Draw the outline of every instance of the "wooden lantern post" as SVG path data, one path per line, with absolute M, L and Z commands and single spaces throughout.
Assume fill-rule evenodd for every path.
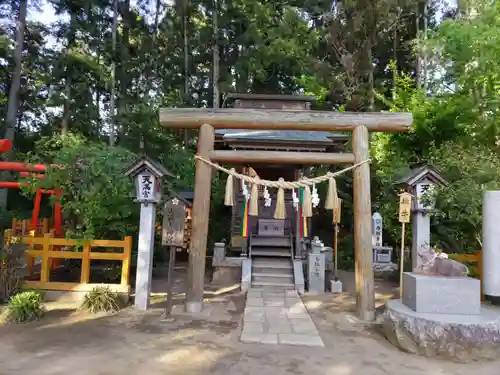
M 337 281 L 338 279 L 338 239 L 339 227 L 341 220 L 341 210 L 342 200 L 338 197 L 337 200 L 333 213 L 334 235 L 334 239 L 333 243 L 334 247 L 334 280 Z
M 295 164 L 299 165 L 312 164 L 348 164 L 365 162 L 354 169 L 353 175 L 354 195 L 356 278 L 357 316 L 365 320 L 373 320 L 375 316 L 374 282 L 372 264 L 371 204 L 370 191 L 370 166 L 366 162 L 369 158 L 369 132 L 408 132 L 412 122 L 412 113 L 347 113 L 320 111 L 269 109 L 249 109 L 163 108 L 159 112 L 160 124 L 172 128 L 199 128 L 198 154 L 208 161 L 224 163 L 247 163 L 258 162 Z M 277 130 L 321 131 L 332 132 L 353 132 L 353 153 L 314 154 L 309 152 L 286 152 L 274 153 L 266 151 L 213 151 L 214 143 L 214 129 Z M 195 312 L 202 310 L 204 283 L 205 263 L 211 188 L 211 167 L 201 160 L 196 160 L 195 191 L 193 209 L 192 234 L 189 261 L 189 276 L 186 300 L 186 311 Z
M 399 211 L 399 220 L 402 225 L 401 249 L 400 252 L 400 297 L 402 300 L 403 294 L 403 274 L 404 270 L 405 248 L 405 224 L 410 222 L 411 204 L 411 199 L 412 197 L 410 193 L 405 192 L 405 193 L 400 194 Z
M 188 209 L 188 203 L 178 197 L 174 197 L 164 203 L 163 211 L 162 234 L 162 246 L 166 247 L 170 250 L 169 255 L 169 262 L 167 284 L 167 305 L 165 311 L 165 317 L 167 317 L 171 314 L 173 305 L 173 289 L 175 266 L 175 261 L 177 249 L 182 248 L 184 244 L 186 213 Z

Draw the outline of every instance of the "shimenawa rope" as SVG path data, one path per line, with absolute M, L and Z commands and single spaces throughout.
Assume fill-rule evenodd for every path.
M 349 171 L 366 163 L 370 163 L 372 159 L 367 159 L 363 161 L 356 163 L 351 166 L 336 172 L 329 172 L 324 175 L 312 178 L 305 178 L 299 181 L 294 181 L 292 182 L 281 179 L 278 181 L 274 181 L 251 177 L 238 173 L 234 170 L 230 170 L 208 160 L 196 154 L 195 158 L 227 174 L 251 184 L 275 188 L 290 189 L 295 189 L 308 186 L 326 181 L 334 177 Z

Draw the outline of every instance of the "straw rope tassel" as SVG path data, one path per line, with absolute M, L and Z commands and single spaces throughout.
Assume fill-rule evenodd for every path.
M 327 196 L 325 203 L 325 209 L 334 211 L 336 206 L 338 197 L 337 192 L 337 188 L 335 179 L 332 177 L 329 178 L 329 183 L 328 187 Z
M 258 208 L 258 197 L 259 193 L 258 188 L 258 184 L 253 184 L 251 190 L 250 200 L 249 205 L 249 210 L 248 214 L 251 216 L 257 216 L 259 215 Z
M 225 206 L 234 206 L 234 193 L 233 178 L 232 174 L 228 174 L 225 191 L 225 197 L 224 202 Z M 233 169 L 232 167 L 231 171 L 235 171 L 234 167 Z
M 309 186 L 304 187 L 304 196 L 303 207 L 302 216 L 305 217 L 312 217 L 312 204 L 311 191 Z
M 283 220 L 284 220 L 286 216 L 285 213 L 285 196 L 284 189 L 280 186 L 277 193 L 276 206 L 274 215 L 274 219 Z M 284 178 L 280 178 L 278 182 L 284 182 Z

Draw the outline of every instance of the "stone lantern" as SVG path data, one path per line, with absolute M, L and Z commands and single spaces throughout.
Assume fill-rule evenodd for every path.
M 163 178 L 173 176 L 163 165 L 143 155 L 126 171 L 126 175 L 134 178 L 136 190 L 136 202 L 141 203 L 140 218 L 140 225 L 138 241 L 138 252 L 135 293 L 135 307 L 140 310 L 147 310 L 149 303 L 149 299 L 151 288 L 153 260 L 156 211 L 156 204 L 161 201 L 163 193 Z
M 422 198 L 425 194 L 431 192 L 434 187 L 438 185 L 447 185 L 447 181 L 440 175 L 436 169 L 429 165 L 413 167 L 408 174 L 402 179 L 394 183 L 396 185 L 409 192 L 415 197 L 412 201 L 412 248 L 411 252 L 412 266 L 413 272 L 419 268 L 420 262 L 418 255 L 418 249 L 423 246 L 430 246 L 430 216 L 427 214 L 434 209 L 435 201 L 425 202 Z

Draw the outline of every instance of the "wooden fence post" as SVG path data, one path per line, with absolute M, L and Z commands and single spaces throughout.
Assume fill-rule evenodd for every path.
M 91 244 L 89 241 L 85 241 L 84 245 L 83 246 L 82 261 L 81 266 L 81 278 L 80 283 L 83 284 L 87 284 L 89 283 L 90 275 L 90 258 Z
M 41 267 L 40 282 L 43 284 L 48 282 L 49 280 L 49 258 L 48 253 L 50 250 L 51 233 L 48 233 L 44 234 L 44 238 L 42 250 L 42 262 Z
M 131 259 L 132 241 L 132 237 L 130 236 L 126 236 L 124 240 L 124 251 L 122 265 L 121 281 L 121 285 L 126 286 L 128 286 L 130 282 L 130 263 Z

